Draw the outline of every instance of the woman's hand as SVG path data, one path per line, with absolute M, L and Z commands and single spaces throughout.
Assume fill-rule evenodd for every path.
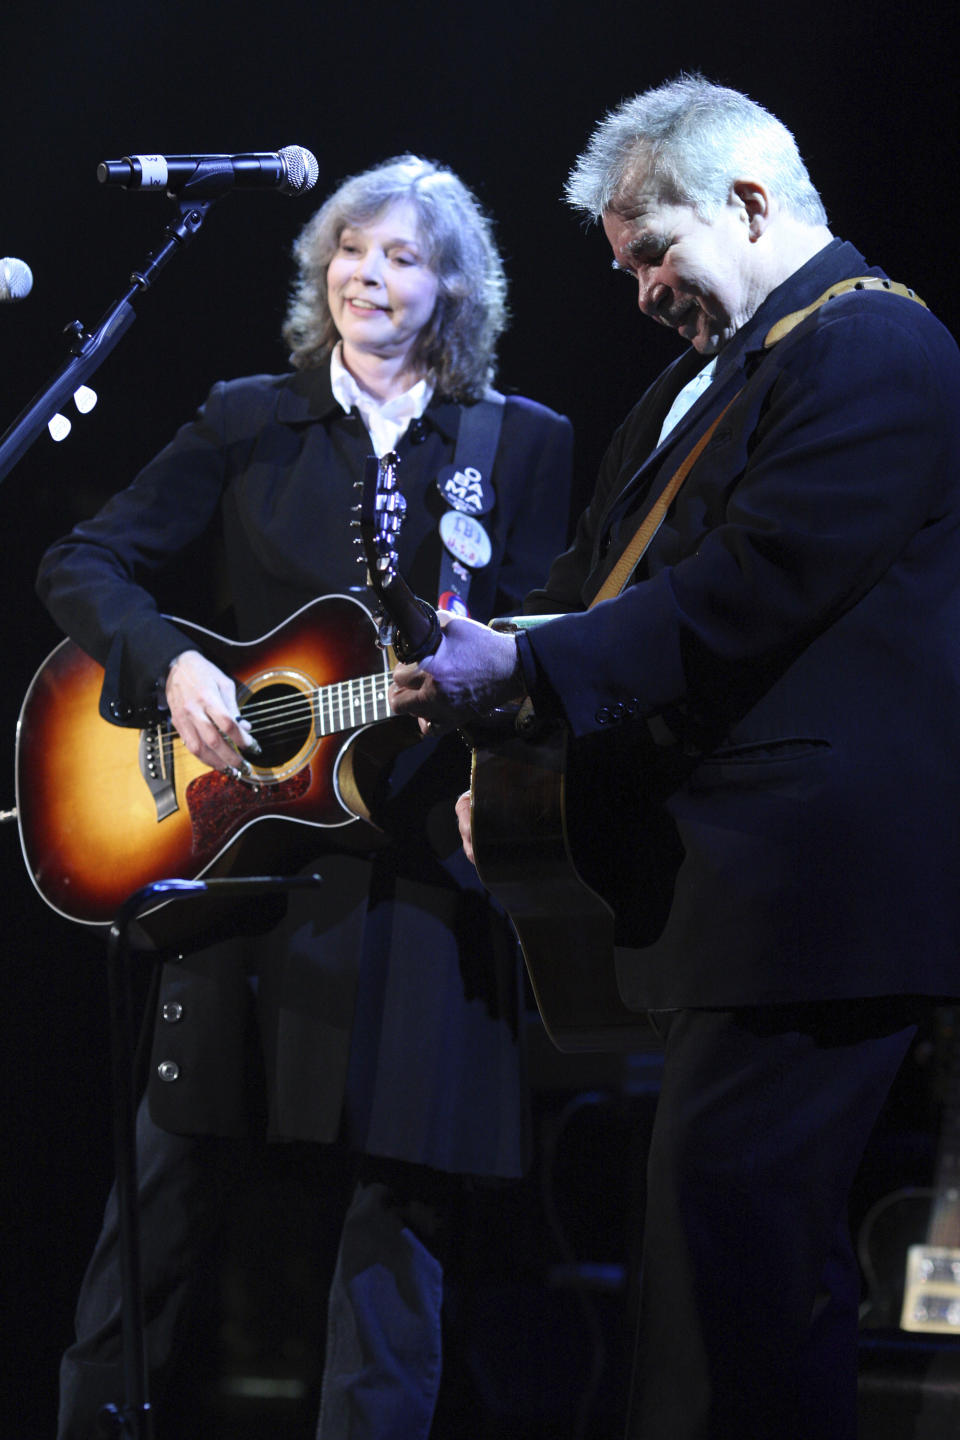
M 165 693 L 173 724 L 187 749 L 205 764 L 220 770 L 236 770 L 242 762 L 241 750 L 260 753 L 248 722 L 240 718 L 234 682 L 197 650 L 185 650 L 173 660 L 167 675 Z

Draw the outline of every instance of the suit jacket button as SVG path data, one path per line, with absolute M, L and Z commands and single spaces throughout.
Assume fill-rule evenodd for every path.
M 170 1060 L 166 1060 L 159 1063 L 157 1067 L 157 1072 L 160 1080 L 167 1083 L 171 1083 L 179 1079 L 180 1071 L 179 1065 L 175 1062 Z
M 603 725 L 610 723 L 612 716 L 610 708 L 605 706 L 597 710 L 595 718 L 598 724 Z
M 162 1005 L 161 1014 L 163 1020 L 168 1023 L 177 1023 L 182 1019 L 183 1013 L 183 1005 L 179 1002 L 166 1002 Z

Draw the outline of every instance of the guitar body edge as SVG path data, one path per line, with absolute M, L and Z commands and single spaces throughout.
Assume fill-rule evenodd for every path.
M 140 742 L 146 731 L 109 724 L 98 712 L 103 669 L 70 640 L 62 641 L 39 668 L 25 696 L 17 726 L 15 780 L 21 847 L 30 877 L 41 898 L 66 919 L 89 925 L 109 925 L 127 896 L 158 878 L 195 879 L 245 868 L 248 849 L 283 858 L 283 836 L 294 824 L 336 835 L 337 848 L 371 850 L 381 842 L 369 815 L 376 768 L 411 741 L 406 724 L 388 718 L 294 741 L 294 757 L 275 785 L 269 772 L 256 787 L 206 768 L 180 745 L 169 788 L 174 798 L 162 815 L 145 777 Z M 370 612 L 350 596 L 329 596 L 311 603 L 258 641 L 234 643 L 180 620 L 176 621 L 238 684 L 242 703 L 263 701 L 264 687 L 286 687 L 296 699 L 310 689 L 388 672 Z
M 566 822 L 566 731 L 560 726 L 531 741 L 514 736 L 474 750 L 472 785 L 473 842 L 479 877 L 509 915 L 520 943 L 534 995 L 550 1040 L 561 1052 L 625 1051 L 650 1041 L 650 1028 L 645 1013 L 628 1009 L 619 993 L 615 964 L 615 917 L 611 905 L 584 881 L 571 854 Z

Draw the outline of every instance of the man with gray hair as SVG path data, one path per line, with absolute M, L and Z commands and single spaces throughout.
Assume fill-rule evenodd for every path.
M 833 235 L 790 132 L 755 101 L 696 76 L 686 76 L 625 102 L 599 125 L 568 180 L 567 200 L 604 226 L 616 268 L 635 281 L 641 312 L 689 342 L 615 433 L 572 545 L 524 608 L 550 618 L 512 635 L 453 618 L 434 656 L 394 672 L 393 707 L 437 728 L 522 699 L 524 726 L 565 728 L 569 747 L 568 830 L 577 866 L 617 911 L 616 977 L 625 1007 L 648 1013 L 666 1051 L 649 1157 L 638 1340 L 627 1435 L 640 1440 L 854 1440 L 859 1277 L 846 1217 L 852 1180 L 883 1101 L 932 998 L 960 994 L 960 776 L 956 738 L 960 721 L 960 356 L 954 341 L 919 298 Z M 479 775 L 472 801 L 460 799 L 461 831 L 484 874 Z M 592 827 L 581 806 L 592 797 L 603 813 Z M 597 797 L 601 774 L 617 783 Z

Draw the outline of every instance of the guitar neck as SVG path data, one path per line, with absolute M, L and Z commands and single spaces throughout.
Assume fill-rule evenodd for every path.
M 312 692 L 317 734 L 327 735 L 392 718 L 392 714 L 387 697 L 390 681 L 389 672 L 381 672 L 319 687 Z
M 399 659 L 404 662 L 418 662 L 437 650 L 441 636 L 439 621 L 435 610 L 415 595 L 399 575 L 393 575 L 389 581 L 380 585 L 380 596 L 383 607 L 394 627 L 393 646 Z
M 412 592 L 398 569 L 396 544 L 406 509 L 406 503 L 397 483 L 398 457 L 392 452 L 382 457 L 370 456 L 365 463 L 359 523 L 370 582 L 390 627 L 383 633 L 384 643 L 391 643 L 401 661 L 418 662 L 436 650 L 440 642 L 441 633 L 436 610 Z

